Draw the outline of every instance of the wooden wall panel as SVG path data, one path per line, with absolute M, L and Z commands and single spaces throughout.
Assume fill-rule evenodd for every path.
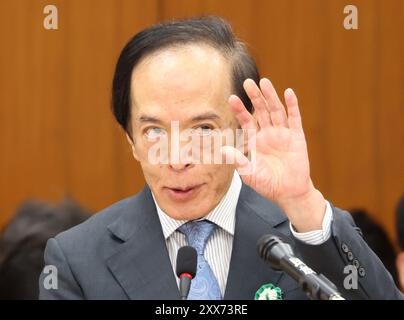
M 119 199 L 137 192 L 143 184 L 143 178 L 138 165 L 131 158 L 130 150 L 122 133 L 114 121 L 110 111 L 110 93 L 113 71 L 119 52 L 131 35 L 157 21 L 157 1 L 128 0 L 110 1 L 81 0 L 53 1 L 59 12 L 59 30 L 50 31 L 43 28 L 43 8 L 49 1 L 8 0 L 0 2 L 0 28 L 2 42 L 0 84 L 1 89 L 0 104 L 0 148 L 2 156 L 0 162 L 0 226 L 6 222 L 20 202 L 27 198 L 35 197 L 49 201 L 57 201 L 68 194 L 90 209 L 96 211 Z
M 246 41 L 257 60 L 262 74 L 272 79 L 280 94 L 286 87 L 293 87 L 299 96 L 311 160 L 312 172 L 316 185 L 335 204 L 344 208 L 361 207 L 369 210 L 394 238 L 394 208 L 399 197 L 404 191 L 404 159 L 402 114 L 404 105 L 404 83 L 403 38 L 404 2 L 400 0 L 358 0 L 353 3 L 359 8 L 359 30 L 347 31 L 342 27 L 344 0 L 287 0 L 283 1 L 267 0 L 140 0 L 98 1 L 84 0 L 52 1 L 59 9 L 60 30 L 47 32 L 42 26 L 44 1 L 25 0 L 2 0 L 0 4 L 0 33 L 1 37 L 0 72 L 0 226 L 8 220 L 14 209 L 24 198 L 36 197 L 55 202 L 67 193 L 92 210 L 96 211 L 115 201 L 138 191 L 144 182 L 141 172 L 131 155 L 122 132 L 114 122 L 109 110 L 111 81 L 114 65 L 122 46 L 138 30 L 160 20 L 206 14 L 220 15 L 230 21 L 239 37 Z
M 373 141 L 377 146 L 376 154 L 378 163 L 375 169 L 379 179 L 379 203 L 375 211 L 379 218 L 389 230 L 390 234 L 394 234 L 394 211 L 397 204 L 397 198 L 404 195 L 404 125 L 403 121 L 404 115 L 404 30 L 402 24 L 404 20 L 404 1 L 390 1 L 379 2 L 377 11 L 379 16 L 377 49 L 378 55 L 377 68 L 374 76 L 377 80 L 376 88 L 375 119 L 377 124 L 376 133 L 373 137 Z

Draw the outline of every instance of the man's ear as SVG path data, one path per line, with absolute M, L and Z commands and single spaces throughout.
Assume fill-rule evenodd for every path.
M 128 142 L 129 142 L 130 145 L 132 150 L 132 154 L 134 158 L 138 161 L 139 161 L 139 157 L 136 150 L 135 144 L 131 137 L 130 137 L 128 133 L 126 133 L 126 137 Z

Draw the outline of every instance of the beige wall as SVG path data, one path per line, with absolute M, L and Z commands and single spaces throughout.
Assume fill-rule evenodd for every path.
M 404 90 L 404 55 L 403 40 L 404 0 L 376 0 L 350 1 L 359 8 L 359 30 L 347 31 L 342 27 L 343 11 L 346 1 L 302 0 L 277 1 L 225 0 L 125 0 L 81 0 L 51 1 L 59 10 L 59 31 L 48 31 L 43 28 L 43 8 L 50 1 L 18 0 L 0 0 L 0 153 L 0 226 L 7 222 L 17 205 L 26 198 L 33 197 L 55 202 L 67 194 L 94 211 L 138 191 L 144 182 L 140 169 L 132 158 L 124 137 L 111 115 L 109 108 L 111 81 L 117 56 L 129 37 L 143 28 L 162 19 L 209 13 L 223 16 L 231 22 L 239 36 L 249 44 L 258 61 L 262 75 L 268 76 L 280 91 L 289 86 L 294 88 L 299 97 L 308 142 L 314 181 L 329 200 L 342 208 L 361 207 L 369 210 L 387 229 L 393 239 L 394 207 L 404 188 L 404 128 L 403 124 Z

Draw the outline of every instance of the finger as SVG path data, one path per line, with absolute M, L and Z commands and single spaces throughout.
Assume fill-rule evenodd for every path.
M 272 125 L 265 99 L 256 83 L 251 79 L 246 79 L 243 84 L 244 89 L 252 103 L 255 111 L 254 115 L 258 122 L 260 128 L 265 128 Z
M 261 91 L 266 100 L 272 123 L 275 126 L 287 126 L 288 124 L 287 119 L 287 115 L 284 107 L 278 96 L 276 91 L 269 79 L 265 78 L 260 80 L 260 85 Z
M 243 103 L 239 97 L 235 95 L 231 95 L 228 100 L 231 110 L 234 114 L 240 125 L 243 130 L 258 130 L 257 123 L 254 117 L 248 112 Z
M 300 130 L 304 129 L 302 127 L 302 122 L 299 109 L 297 97 L 293 90 L 289 88 L 285 90 L 284 95 L 288 111 L 288 124 L 290 129 Z
M 244 154 L 239 150 L 231 146 L 222 146 L 220 150 L 220 151 L 225 158 L 225 163 L 228 164 L 234 164 L 236 168 L 236 169 L 242 177 L 245 183 L 250 183 L 249 179 L 251 179 L 250 175 L 253 173 L 253 168 L 254 168 L 252 164 Z

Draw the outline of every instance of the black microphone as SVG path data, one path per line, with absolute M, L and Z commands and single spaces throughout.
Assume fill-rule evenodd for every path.
M 336 286 L 328 279 L 323 275 L 315 272 L 303 262 L 295 256 L 290 245 L 285 242 L 278 236 L 268 234 L 260 238 L 257 244 L 259 256 L 271 264 L 272 267 L 285 272 L 298 282 L 301 287 L 308 295 L 311 299 L 322 300 L 345 300 L 338 292 Z
M 197 253 L 194 247 L 189 246 L 185 246 L 178 249 L 176 268 L 176 273 L 180 280 L 179 288 L 182 301 L 187 299 L 191 284 L 191 280 L 195 277 L 197 266 Z

